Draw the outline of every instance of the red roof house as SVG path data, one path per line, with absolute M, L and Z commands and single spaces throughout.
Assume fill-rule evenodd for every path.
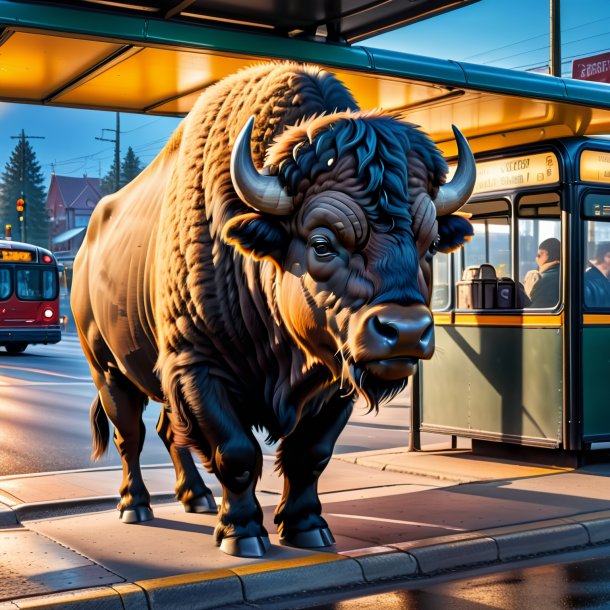
M 92 212 L 102 196 L 99 178 L 61 176 L 53 174 L 51 180 L 46 205 L 50 221 L 51 250 L 57 253 L 61 253 L 72 259 L 81 244 Z

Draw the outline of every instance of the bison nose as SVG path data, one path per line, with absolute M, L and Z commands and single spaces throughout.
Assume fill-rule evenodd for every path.
M 367 353 L 365 360 L 374 360 L 390 358 L 411 358 L 428 359 L 432 357 L 434 350 L 434 327 L 432 315 L 426 306 L 417 304 L 406 307 L 395 305 L 386 305 L 373 308 L 369 314 L 362 322 L 358 344 Z

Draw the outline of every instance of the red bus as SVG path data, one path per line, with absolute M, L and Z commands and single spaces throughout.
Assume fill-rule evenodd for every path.
M 4 346 L 9 353 L 22 353 L 29 344 L 43 343 L 41 344 L 58 343 L 61 339 L 61 331 L 59 305 L 59 278 L 57 261 L 51 252 L 34 245 L 12 241 L 0 240 L 0 346 Z

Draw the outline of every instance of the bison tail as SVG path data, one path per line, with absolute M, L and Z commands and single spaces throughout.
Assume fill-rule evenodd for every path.
M 106 452 L 109 440 L 109 426 L 107 418 L 103 408 L 99 393 L 92 403 L 90 410 L 90 419 L 92 435 L 92 448 L 91 459 L 95 461 L 101 459 Z

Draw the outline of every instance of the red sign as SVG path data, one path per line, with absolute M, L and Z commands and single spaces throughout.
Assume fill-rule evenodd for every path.
M 610 52 L 598 55 L 574 60 L 572 67 L 572 78 L 576 79 L 594 81 L 606 83 L 610 83 Z

